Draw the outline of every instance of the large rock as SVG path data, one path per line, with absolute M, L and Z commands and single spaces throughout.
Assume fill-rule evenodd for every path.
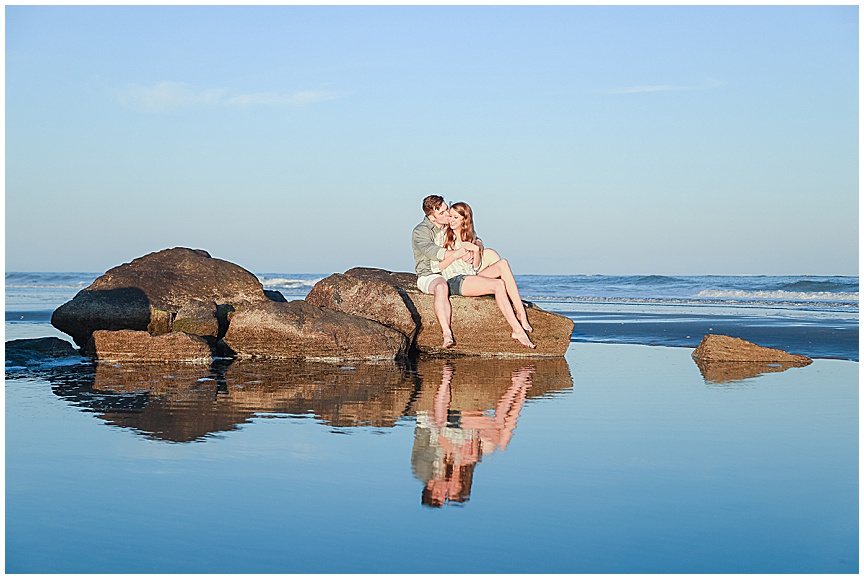
M 339 311 L 363 316 L 384 325 L 398 330 L 411 340 L 413 348 L 421 353 L 507 357 L 534 357 L 563 356 L 569 345 L 574 325 L 570 318 L 545 311 L 530 303 L 525 303 L 529 321 L 535 331 L 528 335 L 536 345 L 536 349 L 526 348 L 511 338 L 511 330 L 492 297 L 473 298 L 451 295 L 452 318 L 451 324 L 456 344 L 446 350 L 441 348 L 442 333 L 433 309 L 433 296 L 421 293 L 417 288 L 414 274 L 370 268 L 353 268 L 340 275 L 336 274 L 318 282 L 306 298 L 309 303 Z
M 371 320 L 357 316 L 314 306 L 302 300 L 283 303 L 268 301 L 248 306 L 231 314 L 229 327 L 222 341 L 228 354 L 239 357 L 259 357 L 314 360 L 391 360 L 406 355 L 409 343 L 406 335 Z
M 154 336 L 145 331 L 127 330 L 98 330 L 93 332 L 85 350 L 87 354 L 99 360 L 117 362 L 135 362 L 174 361 L 207 362 L 212 361 L 211 349 L 206 340 L 199 336 L 178 332 Z
M 358 284 L 358 278 L 348 275 L 334 274 L 316 283 L 305 299 L 306 303 L 367 318 L 398 331 L 413 341 L 420 323 L 419 315 L 412 308 L 413 304 L 404 290 L 390 282 L 376 279 L 366 279 Z
M 211 257 L 206 251 L 183 248 L 173 248 L 149 254 L 111 269 L 53 313 L 51 323 L 58 329 L 70 335 L 79 346 L 84 347 L 95 330 L 146 330 L 154 336 L 172 331 L 175 315 L 192 300 L 206 300 L 231 309 L 246 303 L 256 303 L 268 299 L 259 280 L 252 273 L 232 263 Z

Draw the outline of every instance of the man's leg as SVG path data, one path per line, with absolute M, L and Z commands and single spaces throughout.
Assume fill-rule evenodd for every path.
M 429 285 L 429 293 L 434 296 L 433 306 L 435 314 L 442 329 L 443 341 L 442 347 L 447 348 L 453 345 L 454 341 L 451 326 L 451 314 L 452 310 L 449 298 L 449 289 L 445 279 L 442 277 L 433 280 Z

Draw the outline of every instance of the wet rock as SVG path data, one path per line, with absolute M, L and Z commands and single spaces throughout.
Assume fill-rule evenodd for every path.
M 77 349 L 70 342 L 54 337 L 44 337 L 44 338 L 12 340 L 5 343 L 5 362 L 7 366 L 24 366 L 40 364 L 51 361 L 66 359 L 80 360 L 82 357 Z
M 229 328 L 221 342 L 227 352 L 235 356 L 317 360 L 391 360 L 406 355 L 409 341 L 404 334 L 368 319 L 312 305 L 301 300 L 282 303 L 267 301 L 240 308 L 230 316 Z
M 537 349 L 528 349 L 511 338 L 511 330 L 492 297 L 471 298 L 451 295 L 452 319 L 451 324 L 456 344 L 445 350 L 441 348 L 442 333 L 433 309 L 433 297 L 419 291 L 416 286 L 416 275 L 371 268 L 353 268 L 343 274 L 329 277 L 316 284 L 307 300 L 330 309 L 361 315 L 398 330 L 412 340 L 413 349 L 421 353 L 436 355 L 460 355 L 510 357 L 532 357 L 563 356 L 569 345 L 574 325 L 570 318 L 545 311 L 525 301 L 529 320 L 535 331 L 529 335 Z M 409 318 L 416 324 L 415 335 L 411 336 Z M 396 294 L 382 290 L 382 284 L 396 290 Z M 375 297 L 382 299 L 382 304 L 376 303 Z
M 51 323 L 58 329 L 70 335 L 79 346 L 85 346 L 94 330 L 145 330 L 155 335 L 171 332 L 175 315 L 189 302 L 195 300 L 213 301 L 218 305 L 236 307 L 245 303 L 254 303 L 268 300 L 260 281 L 250 272 L 235 264 L 211 257 L 206 251 L 183 248 L 172 248 L 149 254 L 111 269 L 53 313 Z
M 99 360 L 117 362 L 185 361 L 192 362 L 211 362 L 212 358 L 210 347 L 204 338 L 182 332 L 174 332 L 155 336 L 146 331 L 126 330 L 96 330 L 92 334 L 85 351 L 89 355 Z

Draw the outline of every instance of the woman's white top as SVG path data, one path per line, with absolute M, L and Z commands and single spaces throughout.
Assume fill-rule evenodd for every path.
M 441 273 L 446 279 L 450 279 L 458 275 L 476 275 L 477 270 L 472 264 L 467 262 L 461 257 L 455 259 L 452 263 L 442 270 L 440 268 L 440 262 L 432 261 L 431 264 L 432 271 Z M 454 249 L 458 250 L 463 246 L 460 240 L 455 241 Z

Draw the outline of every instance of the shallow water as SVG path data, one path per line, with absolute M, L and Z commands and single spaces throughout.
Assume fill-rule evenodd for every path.
M 411 365 L 345 365 L 221 362 L 211 366 L 76 365 L 6 373 L 6 572 L 120 572 L 461 573 L 569 572 L 849 573 L 858 571 L 858 362 L 816 359 L 812 365 L 728 382 L 708 381 L 683 348 L 573 343 L 564 360 L 507 361 L 475 359 L 427 360 Z

